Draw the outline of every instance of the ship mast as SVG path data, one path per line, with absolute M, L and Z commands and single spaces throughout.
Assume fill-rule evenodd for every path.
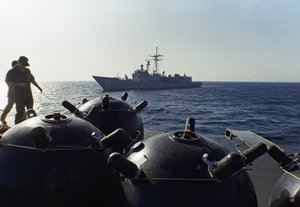
M 162 59 L 158 57 L 162 57 L 163 55 L 158 54 L 158 47 L 156 47 L 156 53 L 154 55 L 150 55 L 150 57 L 152 57 L 154 61 L 155 65 L 155 68 L 153 72 L 154 74 L 158 73 L 158 61 L 161 61 Z

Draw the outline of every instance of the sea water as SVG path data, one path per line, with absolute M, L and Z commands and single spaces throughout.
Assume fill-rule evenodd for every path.
M 148 106 L 140 112 L 145 128 L 151 130 L 156 130 L 164 132 L 171 132 L 185 129 L 185 120 L 190 117 L 196 119 L 196 133 L 216 139 L 225 139 L 225 132 L 226 128 L 238 130 L 251 130 L 281 146 L 286 150 L 296 152 L 300 152 L 300 83 L 261 83 L 229 82 L 204 82 L 202 88 L 157 90 L 138 90 L 126 91 L 128 94 L 127 102 L 133 106 L 144 100 L 148 101 Z M 43 93 L 40 93 L 33 85 L 32 89 L 34 97 L 34 108 L 40 116 L 55 112 L 69 113 L 61 104 L 65 99 L 75 105 L 79 105 L 84 98 L 89 100 L 107 95 L 116 98 L 120 98 L 125 91 L 110 92 L 102 91 L 101 87 L 95 82 L 89 81 L 87 82 L 48 82 L 40 83 L 43 89 Z M 7 101 L 6 92 L 7 87 L 3 84 L 1 90 L 0 108 L 3 109 Z M 12 126 L 16 109 L 14 108 L 10 113 L 7 119 Z

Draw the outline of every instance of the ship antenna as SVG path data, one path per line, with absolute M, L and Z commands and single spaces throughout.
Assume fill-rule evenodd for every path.
M 146 66 L 146 70 L 149 71 L 150 65 L 150 60 L 148 59 L 146 59 L 146 64 L 147 62 Z
M 158 47 L 156 47 L 156 54 L 155 54 L 151 56 L 150 54 L 150 57 L 152 57 L 154 61 L 155 65 L 155 70 L 153 71 L 154 75 L 156 73 L 158 73 L 158 61 L 161 61 L 162 59 L 158 57 L 162 57 L 163 55 L 158 54 Z

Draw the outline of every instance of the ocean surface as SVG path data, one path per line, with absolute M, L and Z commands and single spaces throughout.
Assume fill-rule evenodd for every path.
M 189 116 L 196 120 L 196 132 L 201 135 L 215 139 L 226 139 L 224 135 L 226 128 L 238 130 L 251 130 L 281 146 L 284 150 L 294 152 L 300 152 L 300 83 L 256 83 L 234 82 L 204 82 L 202 88 L 185 89 L 134 91 L 128 91 L 128 97 L 127 102 L 133 106 L 143 100 L 148 101 L 148 106 L 140 112 L 144 125 L 145 129 L 162 131 L 163 132 L 171 132 L 184 129 L 186 120 Z M 116 98 L 120 98 L 124 91 L 112 92 L 104 92 L 96 82 L 89 81 L 87 82 L 48 82 L 40 83 L 44 91 L 41 93 L 32 85 L 35 103 L 34 107 L 37 113 L 41 116 L 58 111 L 58 112 L 69 113 L 61 104 L 65 99 L 77 106 L 85 98 L 89 100 L 107 95 Z M 6 94 L 6 87 L 3 83 L 1 87 L 0 109 L 3 109 L 7 101 Z M 10 125 L 13 125 L 15 110 L 14 108 L 10 113 L 7 119 Z

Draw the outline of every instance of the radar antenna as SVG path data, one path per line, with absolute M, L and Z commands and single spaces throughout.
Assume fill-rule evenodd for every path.
M 156 54 L 152 55 L 149 56 L 152 57 L 154 61 L 155 65 L 155 68 L 153 72 L 154 74 L 157 73 L 158 73 L 158 61 L 161 61 L 162 59 L 158 57 L 162 57 L 163 55 L 158 54 L 158 47 L 156 47 Z
M 150 65 L 150 61 L 152 61 L 148 59 L 144 60 L 146 61 L 146 70 L 149 71 Z

